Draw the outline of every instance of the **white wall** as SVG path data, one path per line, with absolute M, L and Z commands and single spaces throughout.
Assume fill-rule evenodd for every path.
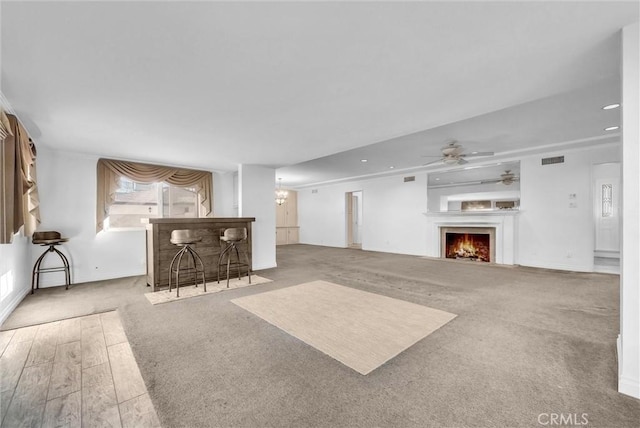
M 594 232 L 591 177 L 593 164 L 621 160 L 620 145 L 610 145 L 595 148 L 534 156 L 521 160 L 521 210 L 518 216 L 516 234 L 515 263 L 527 266 L 582 271 L 593 271 Z M 426 173 L 418 173 L 415 182 L 404 183 L 401 175 L 327 185 L 298 190 L 298 205 L 301 243 L 338 247 L 346 247 L 346 214 L 345 193 L 363 190 L 363 218 L 362 249 L 367 250 L 419 255 L 427 255 L 427 239 L 439 239 L 439 237 L 430 237 L 425 214 L 427 205 Z M 565 155 L 565 164 L 541 166 L 541 157 Z M 434 198 L 439 199 L 442 192 L 436 192 Z M 569 199 L 569 194 L 576 194 L 576 199 Z M 576 204 L 576 208 L 569 208 L 570 203 Z
M 40 204 L 42 223 L 37 230 L 57 230 L 70 240 L 58 248 L 68 256 L 72 269 L 72 282 L 77 283 L 146 274 L 146 253 L 145 232 L 143 226 L 137 230 L 116 230 L 95 233 L 96 191 L 96 164 L 99 157 L 75 153 L 49 150 L 40 147 L 37 161 Z M 214 174 L 214 213 L 220 217 L 232 210 L 232 196 L 233 183 L 232 174 Z M 58 272 L 41 274 L 41 287 L 64 285 L 64 273 Z M 32 246 L 28 271 L 45 248 Z M 60 263 L 57 256 L 51 254 L 46 256 L 43 267 Z
M 579 151 L 561 152 L 535 156 L 521 159 L 521 204 L 519 218 L 518 247 L 518 264 L 527 266 L 592 272 L 595 243 L 595 228 L 593 214 L 591 167 L 596 163 L 620 160 L 620 145 L 611 145 L 603 147 Z M 564 155 L 565 163 L 541 166 L 542 157 Z
M 30 251 L 28 239 L 19 234 L 14 236 L 12 244 L 4 244 L 0 245 L 0 324 L 2 324 L 14 309 L 30 291 L 31 287 L 31 280 L 30 276 L 31 268 L 29 255 Z
M 76 283 L 145 274 L 145 233 L 143 229 L 130 231 L 112 231 L 96 233 L 95 229 L 96 197 L 96 169 L 97 157 L 74 153 L 48 150 L 41 148 L 38 152 L 37 166 L 38 170 L 38 182 L 42 223 L 37 230 L 57 230 L 65 237 L 70 238 L 68 242 L 58 248 L 68 256 L 71 265 L 72 281 Z M 60 272 L 41 275 L 41 286 L 64 285 L 64 274 Z M 55 263 L 59 265 L 56 255 L 46 255 L 44 266 Z M 45 248 L 35 246 L 32 251 L 32 264 Z
M 234 209 L 234 172 L 228 172 L 226 173 L 213 173 L 214 188 L 213 191 L 214 208 L 213 209 L 215 217 L 235 217 L 237 214 Z
M 640 264 L 637 259 L 640 252 L 640 196 L 639 192 L 640 182 L 640 132 L 638 120 L 640 116 L 640 90 L 639 86 L 640 76 L 640 30 L 638 22 L 622 29 L 622 110 L 623 162 L 622 168 L 623 185 L 622 232 L 620 310 L 621 319 L 618 362 L 618 390 L 623 393 L 640 399 Z
M 256 165 L 240 165 L 238 170 L 239 206 L 239 217 L 255 217 L 256 219 L 252 226 L 252 262 L 254 271 L 276 267 L 276 238 L 275 234 L 276 228 L 275 190 L 275 169 Z
M 426 173 L 414 174 L 417 181 L 404 183 L 402 175 L 323 186 L 315 189 L 298 189 L 298 208 L 301 243 L 338 247 L 347 247 L 346 226 L 346 193 L 362 190 L 363 194 L 362 221 L 362 248 L 366 250 L 421 255 L 426 254 L 426 220 L 424 215 L 427 203 L 426 192 Z

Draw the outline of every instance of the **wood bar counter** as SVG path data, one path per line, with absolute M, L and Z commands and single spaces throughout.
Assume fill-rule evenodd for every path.
M 170 242 L 171 231 L 179 229 L 189 229 L 194 230 L 197 236 L 203 239 L 193 247 L 203 261 L 205 269 L 205 277 L 208 282 L 217 280 L 217 266 L 220 249 L 220 231 L 229 228 L 246 228 L 248 233 L 247 241 L 239 247 L 247 252 L 250 264 L 252 260 L 252 238 L 251 227 L 256 218 L 250 217 L 213 217 L 209 218 L 151 218 L 142 220 L 146 227 L 147 284 L 153 287 L 153 292 L 168 287 L 169 271 L 169 266 L 174 255 L 181 249 Z M 184 281 L 181 275 L 181 285 L 194 281 L 191 275 L 185 275 Z M 226 277 L 226 270 L 221 268 L 221 279 Z

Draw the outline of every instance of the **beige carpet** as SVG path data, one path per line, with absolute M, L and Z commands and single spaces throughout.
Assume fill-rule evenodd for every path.
M 424 306 L 323 281 L 314 281 L 308 283 L 230 300 L 232 302 L 362 374 L 366 375 L 453 319 L 457 315 Z
M 200 283 L 198 287 L 192 286 L 180 286 L 180 297 L 176 297 L 176 290 L 174 287 L 170 293 L 168 289 L 155 292 L 145 293 L 145 296 L 149 301 L 153 305 L 181 300 L 204 295 L 215 293 L 226 290 L 239 288 L 272 282 L 272 280 L 256 275 L 251 275 L 251 284 L 249 284 L 247 276 L 240 279 L 235 278 L 230 280 L 229 287 L 227 289 L 226 280 L 221 280 L 219 284 L 216 281 L 212 282 L 207 282 L 207 291 L 204 293 L 204 287 Z

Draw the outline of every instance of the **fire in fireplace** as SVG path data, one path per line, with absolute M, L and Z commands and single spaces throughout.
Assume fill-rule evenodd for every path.
M 483 262 L 491 262 L 491 238 L 490 234 L 484 233 L 460 233 L 446 232 L 445 258 L 449 258 Z

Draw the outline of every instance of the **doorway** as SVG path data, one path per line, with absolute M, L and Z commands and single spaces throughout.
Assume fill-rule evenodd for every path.
M 350 248 L 362 249 L 362 200 L 363 192 L 361 191 L 346 192 L 346 219 L 347 241 L 347 246 Z
M 620 183 L 620 177 L 621 167 L 619 162 L 607 163 L 593 165 L 594 204 L 595 247 L 594 256 L 594 268 L 595 272 L 612 273 L 619 273 L 620 257 Z

